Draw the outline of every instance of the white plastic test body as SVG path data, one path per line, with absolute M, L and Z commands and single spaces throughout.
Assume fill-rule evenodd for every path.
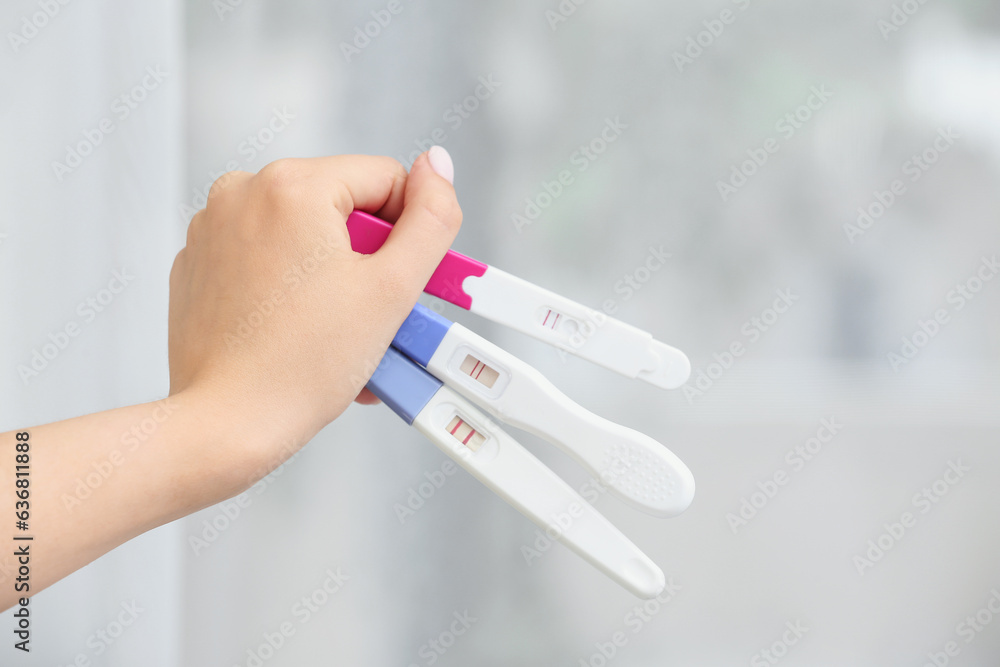
M 462 288 L 471 298 L 470 311 L 514 329 L 630 378 L 640 379 L 659 387 L 669 389 L 680 387 L 687 381 L 691 371 L 690 361 L 682 351 L 654 339 L 651 334 L 505 272 L 489 265 L 481 276 L 471 275 L 463 279 Z
M 564 481 L 511 437 L 489 420 L 465 399 L 446 387 L 441 387 L 414 419 L 413 426 L 445 453 L 508 503 L 605 574 L 637 596 L 647 599 L 655 597 L 664 589 L 664 574 L 657 565 Z
M 426 365 L 431 374 L 487 411 L 497 419 L 532 433 L 555 445 L 574 458 L 615 495 L 629 505 L 655 516 L 667 517 L 679 514 L 689 506 L 694 496 L 695 484 L 693 476 L 685 464 L 667 448 L 648 436 L 603 418 L 587 410 L 562 393 L 536 369 L 457 323 L 453 323 Z
M 645 381 L 661 388 L 672 389 L 682 386 L 691 374 L 690 362 L 682 351 L 654 339 L 651 334 L 496 268 L 449 249 L 424 288 L 425 292 L 628 377 Z M 347 223 L 353 250 L 372 254 L 381 247 L 391 230 L 391 225 L 367 213 L 355 211 L 348 218 Z

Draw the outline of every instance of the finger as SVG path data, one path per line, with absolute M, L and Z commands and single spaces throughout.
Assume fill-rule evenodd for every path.
M 245 184 L 252 179 L 253 175 L 247 172 L 239 170 L 235 170 L 224 173 L 212 183 L 206 200 L 209 202 L 217 198 L 231 188 L 236 188 Z
M 395 221 L 403 207 L 404 195 L 407 173 L 404 167 L 395 159 L 383 156 L 353 155 L 336 156 L 300 159 L 302 171 L 307 175 L 307 179 L 319 187 L 337 182 L 345 186 L 335 194 L 334 204 L 345 218 L 355 209 L 371 213 L 390 221 Z
M 199 231 L 204 224 L 203 220 L 204 220 L 206 209 L 202 209 L 196 212 L 189 222 L 186 237 L 186 246 L 192 246 L 196 238 L 198 237 Z
M 453 168 L 450 156 L 443 148 L 436 146 L 422 155 L 414 162 L 405 184 L 404 205 L 399 217 L 382 248 L 375 255 L 377 261 L 391 264 L 393 271 L 409 284 L 416 286 L 418 291 L 423 288 L 451 245 L 461 225 L 462 215 L 452 183 Z
M 239 196 L 237 193 L 253 178 L 252 174 L 244 171 L 234 170 L 223 174 L 213 182 L 206 197 L 206 206 L 195 213 L 189 222 L 186 240 L 186 245 L 191 245 L 196 242 L 207 222 L 209 208 L 216 209 L 219 205 L 220 199 L 226 196 Z
M 362 405 L 375 405 L 381 403 L 381 400 L 376 396 L 367 388 L 363 388 L 355 399 L 355 402 Z

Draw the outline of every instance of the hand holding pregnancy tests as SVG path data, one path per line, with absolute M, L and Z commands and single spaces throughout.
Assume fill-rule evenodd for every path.
M 394 348 L 390 347 L 366 386 L 401 417 L 504 500 L 618 583 L 639 597 L 652 599 L 664 589 L 665 579 L 662 571 L 612 524 L 564 481 L 471 404 Z
M 688 468 L 668 449 L 646 435 L 604 419 L 588 411 L 567 397 L 534 368 L 459 324 L 452 322 L 418 303 L 395 335 L 392 346 L 423 367 L 446 385 L 502 421 L 530 432 L 555 445 L 573 457 L 623 501 L 640 510 L 656 516 L 673 516 L 685 510 L 693 499 L 695 481 Z
M 652 335 L 493 267 L 453 251 L 449 250 L 424 289 L 428 293 L 628 377 L 641 379 L 658 387 L 670 389 L 684 385 L 690 374 L 690 362 L 680 350 L 653 339 Z M 348 217 L 347 224 L 354 251 L 372 254 L 383 244 L 392 228 L 390 224 L 366 213 L 355 211 Z

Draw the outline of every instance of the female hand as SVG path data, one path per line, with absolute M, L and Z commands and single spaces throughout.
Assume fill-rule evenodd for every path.
M 30 589 L 16 594 L 12 585 L 2 586 L 0 609 L 27 604 L 26 598 L 140 533 L 240 493 L 283 462 L 357 398 L 371 403 L 364 385 L 458 231 L 462 217 L 452 185 L 452 164 L 447 152 L 437 146 L 418 158 L 409 172 L 390 158 L 355 156 L 278 160 L 256 174 L 228 173 L 213 185 L 207 206 L 191 220 L 186 246 L 177 255 L 170 277 L 169 337 L 170 397 L 0 435 L 0 454 L 6 462 L 18 455 L 31 466 L 32 579 Z M 353 253 L 345 221 L 355 208 L 397 223 L 382 248 L 371 256 Z M 13 508 L 16 488 L 12 465 L 0 467 L 0 504 Z

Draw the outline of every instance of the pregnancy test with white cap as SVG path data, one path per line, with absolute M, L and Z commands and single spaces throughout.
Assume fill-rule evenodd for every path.
M 392 345 L 444 383 L 498 419 L 543 438 L 573 457 L 623 501 L 640 510 L 656 516 L 673 516 L 685 510 L 693 499 L 695 483 L 690 470 L 668 449 L 648 436 L 600 417 L 577 404 L 560 391 L 536 369 L 459 324 L 455 323 L 417 303 L 392 341 Z
M 396 349 L 390 347 L 366 386 L 401 417 L 504 500 L 614 580 L 639 597 L 652 599 L 664 589 L 665 578 L 658 566 L 563 480 L 470 403 Z
M 682 386 L 690 376 L 690 362 L 680 350 L 656 340 L 648 333 L 493 267 L 456 252 L 450 249 L 433 274 L 424 291 L 470 311 L 519 331 L 630 378 L 638 378 L 659 387 L 670 389 Z M 347 219 L 353 250 L 370 255 L 382 246 L 392 228 L 390 224 L 364 212 L 354 211 Z

